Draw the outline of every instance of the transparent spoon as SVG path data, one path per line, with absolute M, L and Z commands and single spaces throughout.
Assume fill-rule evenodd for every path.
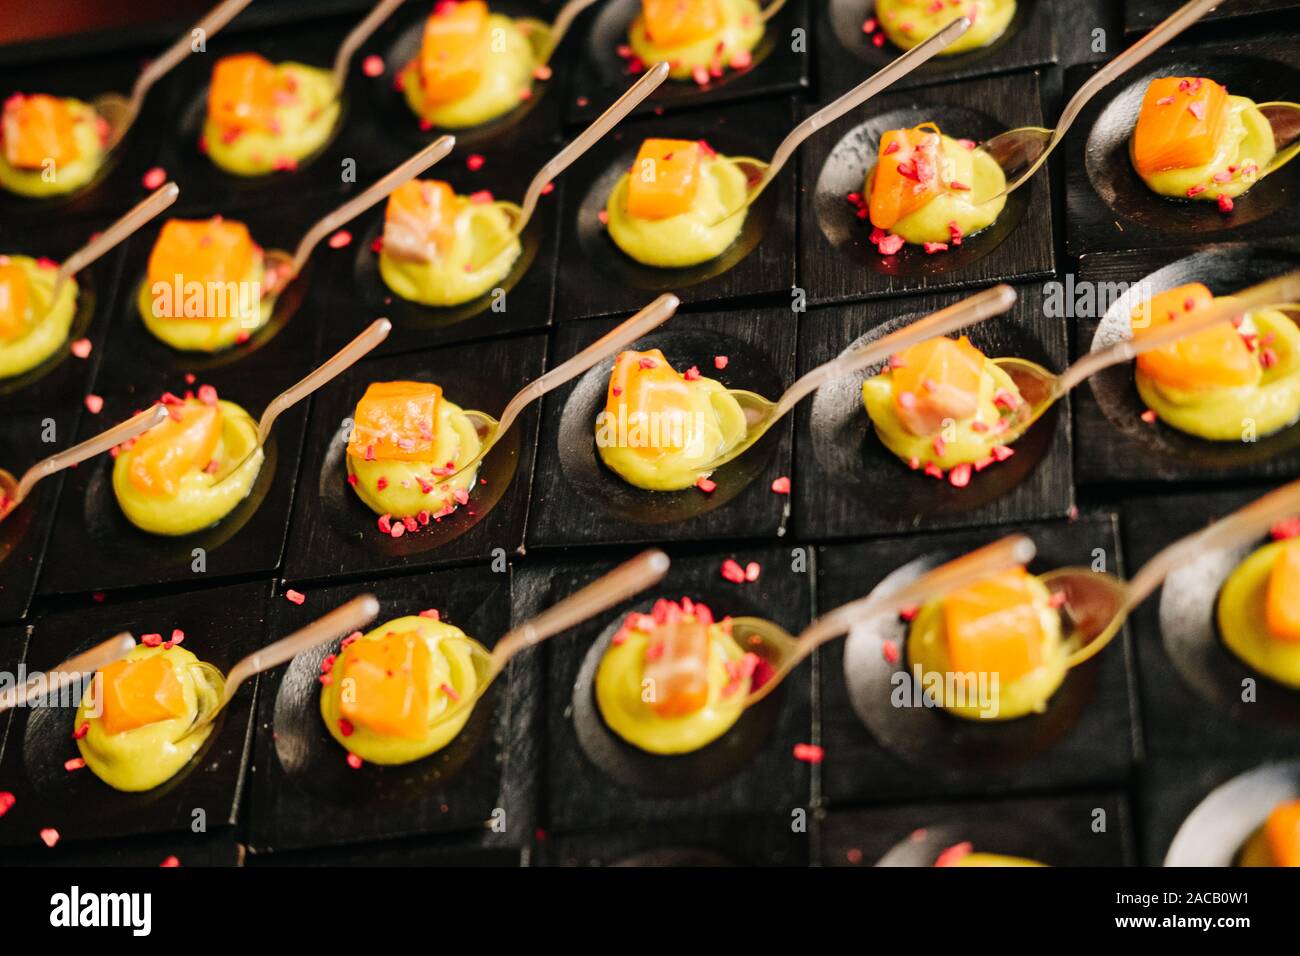
M 992 138 L 978 147 L 1003 169 L 1008 185 L 999 193 L 987 198 L 986 203 L 1008 194 L 1023 185 L 1043 164 L 1051 153 L 1061 142 L 1086 105 L 1102 88 L 1161 48 L 1216 6 L 1221 5 L 1224 0 L 1190 0 L 1148 33 L 1101 68 L 1079 89 L 1066 105 L 1054 130 L 1037 127 L 1026 127 L 1010 130 Z
M 801 400 L 827 383 L 873 365 L 910 346 L 980 322 L 1007 311 L 1015 303 L 1017 294 L 1011 286 L 1002 283 L 914 322 L 871 343 L 815 368 L 799 378 L 775 403 L 752 391 L 732 389 L 727 391 L 740 405 L 746 417 L 747 431 L 742 441 L 703 467 L 701 471 L 712 471 L 744 453 Z
M 1269 123 L 1274 135 L 1275 154 L 1261 170 L 1257 178 L 1261 179 L 1275 172 L 1300 153 L 1300 103 L 1281 101 L 1271 101 L 1257 104 L 1257 107 Z
M 955 19 L 927 40 L 901 55 L 868 79 L 798 124 L 777 147 L 770 162 L 748 157 L 733 157 L 731 161 L 745 173 L 749 183 L 744 201 L 715 219 L 709 226 L 716 226 L 750 206 L 767 187 L 786 164 L 800 145 L 814 133 L 876 95 L 926 62 L 958 39 L 969 29 L 971 21 L 963 16 Z
M 332 71 L 332 82 L 337 93 L 341 94 L 345 87 L 348 68 L 356 52 L 405 0 L 381 0 L 367 16 L 345 37 L 336 54 Z
M 1009 426 L 1003 437 L 1003 443 L 1009 443 L 1021 435 L 1059 399 L 1082 381 L 1104 369 L 1131 360 L 1141 354 L 1163 346 L 1241 314 L 1267 307 L 1300 316 L 1300 305 L 1282 304 L 1300 300 L 1300 269 L 1232 294 L 1203 311 L 1185 316 L 1145 335 L 1139 340 L 1127 339 L 1085 355 L 1059 375 L 1034 362 L 1022 358 L 1006 357 L 992 359 L 1015 383 L 1023 400 L 1008 419 Z
M 265 444 L 275 421 L 282 413 L 326 384 L 354 364 L 384 341 L 391 330 L 391 322 L 386 318 L 379 318 L 333 356 L 304 378 L 275 397 L 266 407 L 258 423 L 257 444 L 237 464 L 218 479 L 214 487 L 239 472 L 246 462 L 252 459 Z
M 594 617 L 662 580 L 671 563 L 665 552 L 656 549 L 646 551 L 628 561 L 524 623 L 513 628 L 497 642 L 493 650 L 489 651 L 475 640 L 465 639 L 474 663 L 477 685 L 473 694 L 466 695 L 437 717 L 437 722 L 441 723 L 473 706 L 516 654 Z
M 212 664 L 200 660 L 196 668 L 202 678 L 214 692 L 210 695 L 198 694 L 200 704 L 192 723 L 174 742 L 182 741 L 210 724 L 234 696 L 240 685 L 254 675 L 286 663 L 307 650 L 362 628 L 377 616 L 380 604 L 373 594 L 365 594 L 355 598 L 294 633 L 254 652 L 236 663 L 227 676 Z
M 549 26 L 539 22 L 543 35 L 540 46 L 536 47 L 540 66 L 548 64 L 554 53 L 578 16 L 595 2 L 595 0 L 570 0 L 559 12 Z
M 1008 569 L 1026 564 L 1033 559 L 1036 549 L 1032 540 L 1023 535 L 1011 535 L 931 570 L 902 588 L 887 594 L 873 593 L 829 612 L 815 620 L 796 637 L 771 621 L 755 617 L 734 618 L 731 623 L 731 636 L 743 650 L 754 653 L 772 667 L 772 672 L 757 686 L 752 686 L 744 706 L 750 707 L 762 700 L 799 664 L 821 645 L 848 632 L 857 624 L 886 612 L 895 611 L 933 599 L 955 590 L 972 585 Z
M 26 499 L 37 482 L 135 437 L 167 418 L 167 409 L 160 404 L 148 409 L 94 437 L 34 464 L 18 479 L 5 469 L 0 468 L 0 521 L 7 517 Z
M 167 74 L 194 51 L 194 40 L 196 35 L 203 37 L 205 43 L 248 5 L 252 0 L 226 0 L 214 8 L 190 30 L 177 39 L 163 54 L 149 63 L 137 78 L 129 98 L 114 92 L 102 94 L 93 101 L 93 108 L 108 124 L 109 134 L 104 145 L 106 151 L 116 148 L 138 116 L 147 94 L 157 81 Z
M 492 261 L 506 246 L 522 233 L 533 215 L 544 189 L 558 176 L 649 96 L 667 77 L 669 70 L 668 63 L 659 63 L 646 72 L 583 132 L 546 163 L 533 178 L 526 189 L 522 206 L 516 206 L 510 203 L 498 203 L 498 207 L 506 214 L 510 221 L 509 231 L 490 248 L 490 252 L 479 257 L 481 262 L 471 265 L 471 270 L 477 270 L 484 263 Z
M 63 285 L 74 275 L 100 258 L 174 203 L 179 195 L 179 187 L 173 182 L 167 182 L 122 217 L 89 241 L 86 245 L 67 257 L 59 267 L 51 295 L 51 306 L 56 302 Z
M 25 706 L 29 699 L 38 696 L 53 695 L 78 678 L 92 674 L 127 655 L 135 646 L 133 635 L 123 632 L 41 674 L 33 674 L 23 686 L 14 688 L 0 695 L 0 715 L 11 709 Z
M 264 266 L 267 278 L 262 297 L 273 302 L 299 274 L 319 242 L 343 225 L 384 199 L 395 189 L 424 172 L 449 154 L 455 147 L 455 137 L 447 135 L 441 137 L 419 151 L 369 187 L 317 222 L 304 236 L 292 254 L 282 250 L 267 250 L 264 254 Z
M 663 323 L 675 313 L 680 303 L 675 295 L 667 293 L 656 298 L 653 302 L 569 359 L 531 382 L 509 401 L 499 420 L 480 410 L 465 410 L 480 437 L 481 447 L 477 454 L 453 473 L 440 476 L 439 481 L 445 483 L 476 467 L 511 426 L 527 405 L 621 350 Z
M 1158 588 L 1173 571 L 1204 556 L 1207 552 L 1233 549 L 1265 535 L 1275 523 L 1300 511 L 1300 480 L 1281 487 L 1204 529 L 1177 541 L 1163 549 L 1139 569 L 1127 583 L 1107 574 L 1082 567 L 1059 569 L 1038 577 L 1052 592 L 1066 595 L 1062 609 L 1073 626 L 1071 640 L 1076 649 L 1066 660 L 1067 667 L 1074 667 L 1098 653 L 1114 636 L 1129 614 Z

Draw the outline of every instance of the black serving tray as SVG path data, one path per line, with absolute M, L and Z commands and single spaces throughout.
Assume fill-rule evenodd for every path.
M 1073 505 L 1069 403 L 1062 400 L 1013 445 L 1014 456 L 974 475 L 964 489 L 911 470 L 878 440 L 862 402 L 861 383 L 878 368 L 830 382 L 796 408 L 796 441 L 801 453 L 794 468 L 795 526 L 797 536 L 818 539 L 974 526 L 1064 516 Z M 800 319 L 800 374 L 963 297 L 947 294 L 811 310 Z M 1014 355 L 1032 359 L 1055 371 L 1066 366 L 1065 325 L 1043 314 L 1045 286 L 1019 286 L 1019 298 L 1012 311 L 966 330 L 973 344 L 990 357 Z
M 1300 41 L 1283 35 L 1254 41 L 1178 48 L 1153 55 L 1109 85 L 1083 109 L 1060 148 L 1065 158 L 1067 215 L 1066 250 L 1072 257 L 1106 250 L 1144 250 L 1171 245 L 1229 241 L 1254 241 L 1291 234 L 1291 220 L 1284 212 L 1300 190 L 1300 169 L 1290 165 L 1258 182 L 1248 193 L 1236 199 L 1233 213 L 1224 215 L 1213 202 L 1169 199 L 1151 192 L 1132 168 L 1127 147 L 1146 86 L 1154 77 L 1209 75 L 1234 93 L 1260 102 L 1293 98 L 1300 90 Z M 1069 96 L 1091 76 L 1097 65 L 1080 65 L 1066 72 L 1065 89 Z
M 1140 682 L 1144 731 L 1151 752 L 1210 758 L 1252 754 L 1261 759 L 1295 753 L 1300 747 L 1300 693 L 1283 687 L 1248 667 L 1223 645 L 1215 621 L 1218 593 L 1227 574 L 1236 566 L 1230 555 L 1221 560 L 1194 561 L 1176 571 L 1164 588 L 1138 607 L 1131 620 Z M 1123 526 L 1127 565 L 1133 572 L 1166 546 L 1245 505 L 1271 489 L 1258 483 L 1217 492 L 1173 493 L 1132 498 L 1125 501 Z M 1254 678 L 1256 702 L 1242 702 L 1244 679 Z M 1265 541 L 1259 542 L 1243 551 L 1248 554 Z
M 621 606 L 548 641 L 545 707 L 546 739 L 544 810 L 541 824 L 550 834 L 609 828 L 615 829 L 680 818 L 791 814 L 810 805 L 810 767 L 792 755 L 796 744 L 812 742 L 810 666 L 798 669 L 761 705 L 747 711 L 726 735 L 698 752 L 677 757 L 652 756 L 625 743 L 607 728 L 596 707 L 592 681 L 602 653 L 630 610 L 648 611 L 656 598 L 688 596 L 708 604 L 716 615 L 764 615 L 794 633 L 807 624 L 811 611 L 811 562 L 805 550 L 770 549 L 676 556 L 665 581 Z M 601 561 L 589 563 L 531 564 L 516 571 L 516 618 L 524 620 L 611 569 L 616 562 Z M 759 580 L 738 585 L 724 581 L 719 573 L 723 560 L 730 557 L 743 565 L 755 560 L 762 568 Z
M 239 841 L 239 827 L 223 825 L 202 833 L 177 832 L 160 835 L 133 836 L 129 840 L 113 839 L 67 842 L 61 841 L 51 849 L 37 839 L 35 848 L 12 848 L 6 850 L 6 863 L 19 866 L 76 867 L 235 867 L 244 865 L 245 849 Z
M 255 680 L 241 685 L 199 754 L 171 780 L 148 792 L 128 793 L 114 790 L 86 768 L 68 772 L 62 762 L 80 755 L 72 736 L 76 700 L 66 707 L 26 708 L 15 712 L 0 772 L 17 801 L 0 823 L 0 844 L 39 847 L 39 830 L 52 826 L 65 841 L 198 832 L 236 823 L 251 741 Z M 269 582 L 243 584 L 128 602 L 109 601 L 99 606 L 41 613 L 36 620 L 26 659 L 27 668 L 45 670 L 124 630 L 140 639 L 145 633 L 160 633 L 167 640 L 175 627 L 184 631 L 184 647 L 226 672 L 240 659 L 265 643 L 265 618 L 270 591 Z
M 519 847 L 488 845 L 486 836 L 457 834 L 449 836 L 411 837 L 396 840 L 265 853 L 250 851 L 244 864 L 251 867 L 458 867 L 517 867 L 521 865 L 523 853 Z
M 611 357 L 544 400 L 543 427 L 528 539 L 530 547 L 559 547 L 577 544 L 633 543 L 730 538 L 780 537 L 786 532 L 791 498 L 771 492 L 773 479 L 790 474 L 793 424 L 789 419 L 776 425 L 757 445 L 712 475 L 718 487 L 708 495 L 694 487 L 676 492 L 652 492 L 632 487 L 605 466 L 598 455 L 594 432 L 596 417 L 605 407 L 609 377 L 614 363 Z M 793 380 L 797 316 L 786 308 L 677 316 L 633 345 L 634 349 L 660 348 L 679 372 L 696 365 L 703 376 L 713 378 L 732 388 L 751 390 L 775 400 Z M 558 364 L 615 326 L 613 319 L 561 325 L 556 333 L 553 364 Z M 717 356 L 727 356 L 726 369 L 716 369 Z
M 765 36 L 753 53 L 753 65 L 742 71 L 727 70 L 722 79 L 716 79 L 706 88 L 700 88 L 691 80 L 667 80 L 637 111 L 661 113 L 693 108 L 716 108 L 739 100 L 797 91 L 808 86 L 809 54 L 816 42 L 809 38 L 807 0 L 791 0 L 768 24 Z M 571 124 L 587 123 L 609 105 L 635 77 L 627 72 L 627 62 L 617 54 L 619 46 L 627 43 L 628 29 L 640 8 L 639 0 L 609 0 L 586 12 L 574 26 L 575 39 L 557 59 L 557 67 L 567 66 L 571 77 L 567 87 L 565 120 Z M 761 7 L 767 7 L 772 0 L 760 0 Z
M 16 674 L 19 663 L 25 658 L 30 631 L 30 625 L 8 625 L 0 627 L 0 666 L 7 672 Z M 13 711 L 11 710 L 0 716 L 0 758 L 2 758 L 5 748 Z
M 641 823 L 622 830 L 553 835 L 543 831 L 538 833 L 531 848 L 530 865 L 570 867 L 620 867 L 808 866 L 810 855 L 810 824 L 804 811 L 804 825 L 793 814 L 721 819 L 689 819 Z
M 1145 407 L 1136 389 L 1132 362 L 1103 371 L 1074 391 L 1079 447 L 1090 451 L 1077 457 L 1077 477 L 1081 484 L 1134 481 L 1195 481 L 1294 476 L 1300 467 L 1300 428 L 1293 426 L 1252 442 L 1214 442 L 1186 435 L 1158 421 L 1149 424 L 1141 420 Z M 1155 248 L 1139 252 L 1093 254 L 1080 261 L 1079 280 L 1118 292 L 1140 282 L 1153 293 L 1190 282 L 1203 282 L 1217 295 L 1223 295 L 1295 269 L 1300 261 L 1300 246 L 1293 242 L 1272 241 L 1177 248 Z M 1114 303 L 1105 317 L 1077 316 L 1075 344 L 1076 354 L 1083 354 L 1128 326 L 1127 302 Z
M 1020 0 L 1015 15 L 1005 34 L 986 47 L 950 56 L 937 56 L 894 84 L 896 90 L 950 80 L 965 79 L 1041 66 L 1057 62 L 1056 39 L 1052 25 L 1063 17 L 1058 6 L 1063 0 Z M 816 24 L 818 47 L 817 64 L 820 96 L 826 100 L 851 88 L 901 55 L 903 51 L 886 38 L 883 48 L 875 46 L 863 29 L 864 23 L 875 15 L 875 0 L 827 0 L 821 8 Z M 1079 0 L 1065 0 L 1066 7 Z
M 283 577 L 298 582 L 489 561 L 503 562 L 507 554 L 522 553 L 538 425 L 537 407 L 528 408 L 481 465 L 478 484 L 469 505 L 417 532 L 395 540 L 377 530 L 378 517 L 348 487 L 340 429 L 371 382 L 400 380 L 430 381 L 443 386 L 445 397 L 466 409 L 481 409 L 496 417 L 519 389 L 542 373 L 546 357 L 546 337 L 528 335 L 364 360 L 316 393 Z
M 1155 26 L 1175 11 L 1181 4 L 1176 0 L 1124 0 L 1124 27 L 1127 32 L 1144 32 Z M 1212 10 L 1202 18 L 1200 22 L 1209 22 L 1271 14 L 1300 9 L 1300 3 L 1295 0 L 1234 0 Z M 1256 25 L 1263 26 L 1265 21 L 1261 20 Z
M 1069 796 L 1029 798 L 972 803 L 918 805 L 867 810 L 830 812 L 822 825 L 822 866 L 933 866 L 940 853 L 958 843 L 970 841 L 975 851 L 1025 857 L 1054 866 L 1125 866 L 1133 864 L 1131 811 L 1123 793 L 1106 791 Z
M 1132 712 L 1136 705 L 1129 664 L 1128 638 L 1122 630 L 1111 646 L 1067 676 L 1043 714 L 984 724 L 953 717 L 940 709 L 896 705 L 894 692 L 913 700 L 906 642 L 909 625 L 893 614 L 866 622 L 846 640 L 833 641 L 820 651 L 821 733 L 827 756 L 821 768 L 824 798 L 829 806 L 933 796 L 983 796 L 1014 790 L 1045 790 L 1122 784 L 1141 751 Z M 1038 556 L 1029 568 L 1034 574 L 1066 566 L 1094 566 L 1099 559 L 1111 574 L 1123 577 L 1115 516 L 1097 513 L 1072 523 L 1056 522 L 942 535 L 913 536 L 818 549 L 818 607 L 821 613 L 870 593 L 877 586 L 897 588 L 934 566 L 997 539 L 1002 533 L 1025 532 L 1038 545 Z M 892 642 L 898 659 L 888 659 L 884 642 Z
M 560 320 L 634 312 L 662 292 L 675 292 L 692 307 L 762 295 L 789 294 L 795 278 L 795 170 L 787 167 L 749 209 L 739 237 L 718 257 L 695 267 L 662 270 L 637 263 L 615 245 L 598 218 L 614 185 L 633 162 L 642 142 L 648 138 L 706 139 L 722 155 L 768 158 L 796 121 L 792 100 L 782 98 L 759 103 L 737 104 L 719 112 L 678 114 L 620 125 L 573 165 L 567 175 L 561 231 L 562 253 L 558 269 L 556 313 Z
M 801 149 L 799 281 L 811 305 L 950 288 L 970 288 L 995 282 L 1041 278 L 1055 270 L 1052 217 L 1047 176 L 1039 175 L 1008 197 L 1004 210 L 995 223 L 946 251 L 931 255 L 912 245 L 892 256 L 882 256 L 870 242 L 871 222 L 858 219 L 846 196 L 863 192 L 866 174 L 875 162 L 880 138 L 886 131 L 934 121 L 946 135 L 982 141 L 1012 128 L 1044 125 L 1037 72 L 982 78 L 878 96 L 868 106 L 847 115 L 813 136 Z
M 529 838 L 536 787 L 534 759 L 540 730 L 539 661 L 534 650 L 516 658 L 505 675 L 485 694 L 459 736 L 440 752 L 414 763 L 391 767 L 364 764 L 354 771 L 345 761 L 347 753 L 327 732 L 320 714 L 320 665 L 325 656 L 338 651 L 334 640 L 265 675 L 259 702 L 249 843 L 260 852 L 403 837 L 477 832 L 496 845 L 520 846 Z M 373 592 L 381 601 L 380 615 L 365 631 L 396 618 L 435 608 L 443 620 L 461 628 L 490 649 L 510 627 L 511 574 L 480 566 L 390 579 L 381 582 L 308 590 L 302 606 L 281 599 L 273 602 L 270 629 L 274 635 L 288 634 L 359 594 Z

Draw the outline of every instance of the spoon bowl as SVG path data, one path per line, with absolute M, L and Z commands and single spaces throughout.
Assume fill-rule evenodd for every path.
M 1258 104 L 1258 108 L 1272 127 L 1276 153 L 1259 174 L 1260 179 L 1280 169 L 1300 152 L 1300 103 L 1281 101 L 1272 101 Z

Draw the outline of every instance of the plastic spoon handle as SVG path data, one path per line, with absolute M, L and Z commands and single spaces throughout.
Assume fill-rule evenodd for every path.
M 16 707 L 24 706 L 37 691 L 47 694 L 54 694 L 81 675 L 95 672 L 128 654 L 136 646 L 132 635 L 124 632 L 60 664 L 43 674 L 33 675 L 23 686 L 15 688 L 0 697 L 0 713 Z
M 175 202 L 179 194 L 179 187 L 173 182 L 168 182 L 158 189 L 85 245 L 63 261 L 57 272 L 51 300 L 56 300 L 63 285 L 70 277 L 97 260 Z
M 1183 316 L 1137 339 L 1126 339 L 1084 356 L 1066 370 L 1058 379 L 1057 394 L 1063 394 L 1085 379 L 1108 367 L 1128 361 L 1143 353 L 1166 345 L 1181 338 L 1230 319 L 1239 314 L 1263 307 L 1300 300 L 1300 269 L 1279 277 L 1234 293 L 1205 310 Z
M 1015 303 L 1017 294 L 1011 286 L 1002 284 L 981 292 L 912 323 L 866 346 L 843 355 L 809 372 L 794 383 L 779 399 L 773 419 L 785 414 L 804 397 L 828 382 L 874 364 L 910 346 L 980 322 L 1007 311 Z
M 159 404 L 127 420 L 88 440 L 38 462 L 30 467 L 22 476 L 17 486 L 14 497 L 14 505 L 24 500 L 38 481 L 90 458 L 136 436 L 162 422 L 167 416 L 166 407 Z
M 347 36 L 337 51 L 332 72 L 332 82 L 336 91 L 342 91 L 345 85 L 348 67 L 355 53 L 405 0 L 382 0 Z
M 560 11 L 551 25 L 550 32 L 549 46 L 541 60 L 542 65 L 548 63 L 575 20 L 583 11 L 593 4 L 596 0 L 571 0 Z
M 773 0 L 767 7 L 762 10 L 761 18 L 765 23 L 773 17 L 785 6 L 787 0 Z
M 1253 541 L 1269 530 L 1276 522 L 1300 513 L 1300 481 L 1296 481 L 1275 490 L 1204 529 L 1177 541 L 1163 549 L 1141 567 L 1129 582 L 1127 608 L 1132 609 L 1155 591 L 1172 571 L 1211 551 L 1231 548 Z
M 491 655 L 493 674 L 499 673 L 513 656 L 521 650 L 587 620 L 658 582 L 664 577 L 670 565 L 669 557 L 662 550 L 647 550 L 521 625 L 510 630 L 496 645 Z
M 1046 147 L 1034 163 L 1005 189 L 1003 193 L 1010 193 L 1035 173 L 1064 137 L 1087 103 L 1102 89 L 1119 76 L 1155 52 L 1202 17 L 1212 8 L 1221 4 L 1224 0 L 1191 0 L 1155 27 L 1148 33 L 1100 69 L 1078 90 L 1065 107 Z
M 258 446 L 264 445 L 277 416 L 343 372 L 385 340 L 391 329 L 391 322 L 386 318 L 378 318 L 364 331 L 319 367 L 300 381 L 280 394 L 268 404 L 259 421 L 258 436 Z
M 225 683 L 221 707 L 230 701 L 240 684 L 252 676 L 290 661 L 299 654 L 321 644 L 360 629 L 374 619 L 379 611 L 379 602 L 373 594 L 364 594 L 351 600 L 312 623 L 288 636 L 260 649 L 241 660 L 231 669 Z
M 194 51 L 196 37 L 204 43 L 225 26 L 249 4 L 252 0 L 226 0 L 214 8 L 192 28 L 180 37 L 161 55 L 150 63 L 139 75 L 133 87 L 127 113 L 128 123 L 134 120 L 141 108 L 145 97 L 154 84 Z
M 299 274 L 314 248 L 324 237 L 389 195 L 395 189 L 419 175 L 448 155 L 454 148 L 456 139 L 452 136 L 443 136 L 421 150 L 362 192 L 319 221 L 304 235 L 293 256 L 291 268 L 291 277 Z

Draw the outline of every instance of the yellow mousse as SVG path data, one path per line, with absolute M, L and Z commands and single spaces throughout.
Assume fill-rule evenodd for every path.
M 1300 538 L 1291 538 L 1264 546 L 1253 553 L 1234 570 L 1220 590 L 1217 613 L 1220 633 L 1225 644 L 1234 654 L 1254 670 L 1289 687 L 1300 689 Z
M 76 99 L 55 97 L 42 94 L 30 95 L 14 94 L 5 101 L 0 119 L 0 186 L 16 194 L 32 198 L 44 198 L 70 193 L 88 184 L 100 170 L 104 159 L 104 145 L 109 134 L 107 123 L 89 104 Z
M 759 4 L 754 0 L 642 0 L 640 12 L 630 26 L 628 39 L 632 52 L 643 64 L 670 63 L 670 77 L 677 79 L 693 78 L 702 85 L 721 76 L 726 66 L 741 70 L 752 63 L 751 52 L 763 37 L 764 25 Z
M 35 368 L 54 355 L 67 340 L 75 315 L 78 288 L 75 279 L 66 280 L 55 301 L 54 290 L 58 266 L 47 260 L 37 260 L 24 256 L 0 256 L 0 379 L 18 376 Z

